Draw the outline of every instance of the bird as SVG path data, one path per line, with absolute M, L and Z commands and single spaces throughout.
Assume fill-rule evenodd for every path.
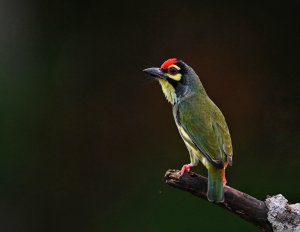
M 224 202 L 224 187 L 227 182 L 225 175 L 225 170 L 228 166 L 232 166 L 233 148 L 230 133 L 224 116 L 221 111 L 209 97 L 206 92 L 198 76 L 194 70 L 182 60 L 175 58 L 171 58 L 164 61 L 160 67 L 152 67 L 144 69 L 143 71 L 158 81 L 167 100 L 171 103 L 174 119 L 180 135 L 186 145 L 190 158 L 190 163 L 182 166 L 180 176 L 183 176 L 186 172 L 190 172 L 191 168 L 197 166 L 200 161 L 206 168 L 208 173 L 207 196 L 208 201 L 217 203 Z

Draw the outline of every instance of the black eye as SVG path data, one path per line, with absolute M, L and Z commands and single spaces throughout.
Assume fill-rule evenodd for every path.
M 169 68 L 168 69 L 168 73 L 172 75 L 175 75 L 180 71 L 175 68 L 176 67 L 171 67 Z

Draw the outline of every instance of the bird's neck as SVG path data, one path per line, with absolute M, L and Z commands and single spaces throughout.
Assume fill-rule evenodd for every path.
M 161 79 L 160 78 L 159 82 L 162 88 L 162 90 L 168 102 L 169 102 L 173 105 L 177 103 L 178 101 L 178 100 L 175 89 L 174 88 L 168 81 Z
M 186 99 L 193 95 L 201 95 L 206 96 L 206 92 L 201 82 L 197 83 L 194 85 L 189 86 L 189 87 L 185 85 L 177 85 L 175 90 L 174 86 L 167 81 L 159 78 L 159 82 L 162 88 L 162 90 L 168 102 L 169 102 L 173 105 L 177 104 L 178 103 L 182 100 Z

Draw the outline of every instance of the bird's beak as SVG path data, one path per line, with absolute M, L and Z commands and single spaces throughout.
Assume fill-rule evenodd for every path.
M 147 68 L 142 71 L 149 75 L 153 77 L 160 78 L 165 80 L 166 78 L 164 72 L 159 68 L 153 67 L 151 68 Z

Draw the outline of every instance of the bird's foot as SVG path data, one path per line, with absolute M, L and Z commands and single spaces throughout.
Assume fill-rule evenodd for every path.
M 189 172 L 190 170 L 193 166 L 192 164 L 187 164 L 183 165 L 183 167 L 181 169 L 181 176 L 184 175 L 185 172 Z
M 224 187 L 227 183 L 227 181 L 225 175 L 223 177 L 223 185 Z

